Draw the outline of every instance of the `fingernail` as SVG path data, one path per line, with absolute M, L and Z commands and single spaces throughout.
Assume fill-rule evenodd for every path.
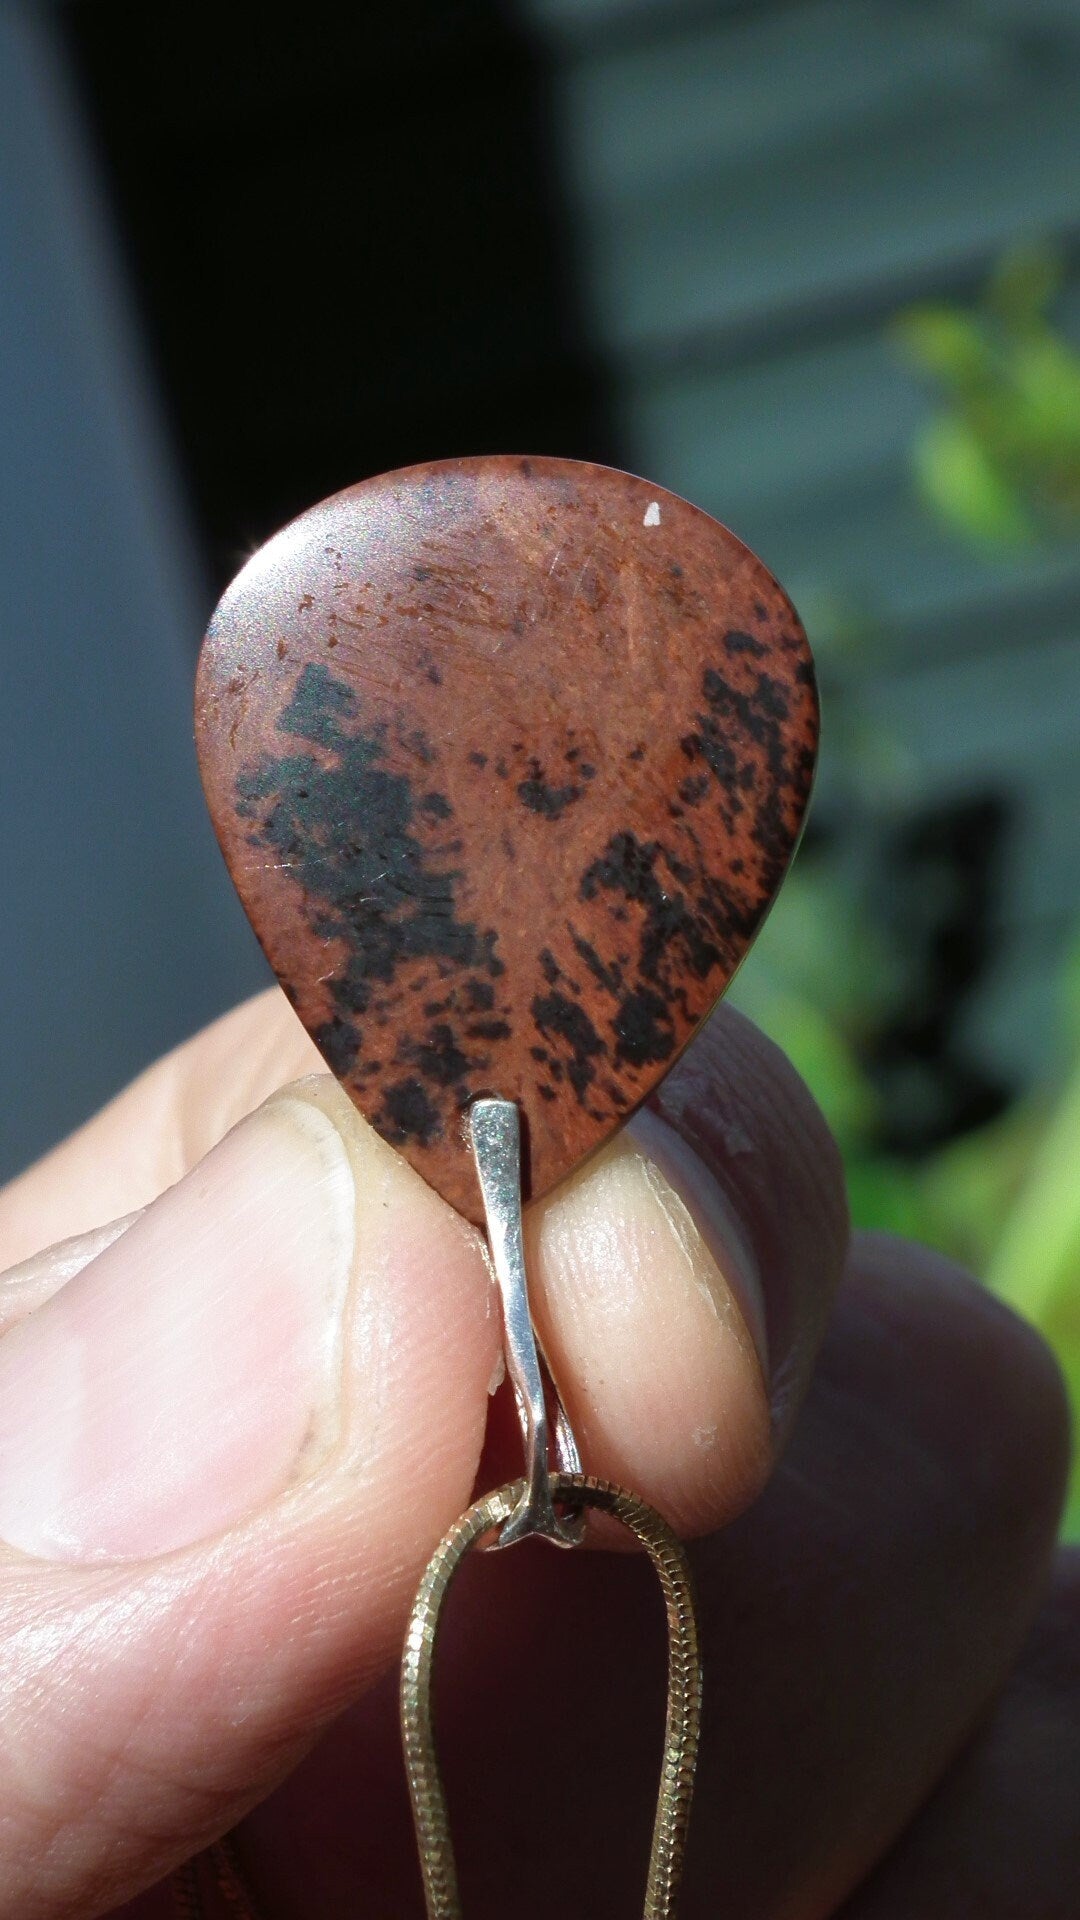
M 769 1379 L 769 1358 L 765 1298 L 759 1266 L 745 1227 L 710 1166 L 696 1153 L 686 1139 L 654 1110 L 644 1107 L 629 1121 L 628 1132 L 667 1187 L 672 1200 L 684 1208 L 715 1266 L 714 1288 L 723 1290 L 739 1312 L 752 1342 L 766 1384 Z
M 139 1216 L 140 1210 L 68 1238 L 43 1249 L 6 1270 L 0 1279 L 0 1335 L 58 1291 L 124 1233 Z
M 0 1341 L 0 1539 L 38 1558 L 80 1563 L 152 1557 L 220 1532 L 257 1510 L 318 1462 L 334 1439 L 340 1393 L 343 1315 L 353 1263 L 356 1199 L 349 1154 L 324 1100 L 306 1099 L 301 1082 L 245 1120 L 193 1170 L 62 1288 Z

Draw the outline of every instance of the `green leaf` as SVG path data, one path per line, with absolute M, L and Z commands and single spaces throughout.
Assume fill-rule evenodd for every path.
M 1015 548 L 1035 538 L 1036 526 L 1020 495 L 988 455 L 984 445 L 963 418 L 943 412 L 933 418 L 919 434 L 912 452 L 918 490 L 929 507 L 956 531 L 983 544 Z
M 991 276 L 985 296 L 987 308 L 1011 327 L 1023 326 L 1041 318 L 1060 289 L 1064 276 L 1064 258 L 1060 249 L 1049 242 L 1038 242 L 1010 249 L 1000 259 Z
M 1080 1296 L 1080 1064 L 1078 1060 L 1044 1131 L 1028 1175 L 1005 1222 L 987 1272 L 988 1282 L 1001 1297 L 1042 1327 L 1066 1295 Z
M 1032 335 L 1017 343 L 1010 353 L 1009 370 L 1017 398 L 1022 406 L 1029 433 L 1043 443 L 1049 452 L 1080 457 L 1080 358 L 1066 344 L 1047 332 Z
M 909 308 L 897 316 L 890 329 L 891 336 L 904 356 L 922 370 L 949 384 L 965 384 L 987 377 L 992 363 L 992 357 L 979 322 L 959 308 L 943 304 L 923 303 Z
M 928 1241 L 934 1238 L 932 1221 L 926 1210 L 916 1170 L 906 1163 L 888 1157 L 853 1154 L 847 1158 L 846 1175 L 853 1223 L 856 1228 L 886 1231 L 914 1239 Z
M 851 1049 L 838 1027 L 810 1000 L 761 975 L 754 981 L 741 977 L 730 997 L 783 1050 L 812 1092 L 841 1147 L 853 1148 L 864 1140 L 873 1122 L 877 1100 Z

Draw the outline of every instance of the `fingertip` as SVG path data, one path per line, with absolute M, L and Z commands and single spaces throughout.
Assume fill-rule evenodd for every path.
M 718 1252 L 707 1243 L 680 1194 L 636 1144 L 625 1136 L 572 1177 L 529 1220 L 529 1239 L 539 1329 L 588 1470 L 632 1489 L 658 1507 L 675 1527 L 688 1535 L 716 1525 L 743 1507 L 764 1482 L 770 1453 L 770 1422 L 761 1363 L 731 1279 L 740 1257 L 737 1228 Z
M 652 1107 L 717 1186 L 741 1222 L 761 1273 L 768 1347 L 770 1403 L 778 1441 L 788 1432 L 801 1403 L 845 1263 L 850 1227 L 844 1169 L 840 1151 L 813 1096 L 781 1049 L 732 1006 L 721 1005 L 658 1091 Z
M 784 1057 L 742 1017 L 721 1009 L 627 1132 L 531 1212 L 529 1230 L 535 1274 L 534 1303 L 540 1330 L 590 1470 L 632 1485 L 686 1533 L 707 1532 L 734 1517 L 760 1492 L 808 1384 L 847 1246 L 847 1210 L 839 1153 L 812 1098 Z

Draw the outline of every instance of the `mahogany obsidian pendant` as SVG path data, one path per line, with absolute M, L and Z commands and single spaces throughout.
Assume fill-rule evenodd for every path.
M 726 986 L 766 914 L 797 842 L 814 772 L 818 721 L 813 665 L 805 634 L 787 596 L 749 549 L 702 511 L 635 476 L 575 461 L 501 456 L 440 462 L 370 479 L 312 508 L 257 551 L 219 602 L 200 655 L 196 710 L 198 752 L 210 810 L 231 874 L 275 973 L 326 1061 L 364 1115 L 468 1219 L 483 1217 L 462 1114 L 478 1094 L 516 1101 L 526 1126 L 529 1191 L 539 1196 L 615 1131 L 659 1081 Z

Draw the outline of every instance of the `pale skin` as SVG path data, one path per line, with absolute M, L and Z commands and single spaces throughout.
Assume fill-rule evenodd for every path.
M 265 1920 L 422 1915 L 397 1744 L 392 1676 L 408 1603 L 428 1553 L 473 1492 L 517 1472 L 517 1436 L 498 1378 L 498 1324 L 480 1240 L 351 1112 L 276 991 L 241 1007 L 156 1066 L 0 1197 L 0 1677 L 0 1920 L 170 1913 L 165 1878 L 177 1863 L 232 1827 Z M 683 1913 L 695 1920 L 1075 1920 L 1080 1898 L 1080 1563 L 1054 1546 L 1069 1439 L 1055 1365 L 1036 1337 L 937 1254 L 902 1242 L 848 1236 L 839 1159 L 818 1113 L 786 1062 L 738 1016 L 722 1011 L 666 1084 L 660 1112 L 534 1209 L 529 1223 L 536 1311 L 589 1470 L 633 1486 L 693 1539 L 707 1655 L 706 1735 Z M 663 1698 L 658 1606 L 646 1566 L 601 1543 L 575 1556 L 531 1546 L 469 1564 L 446 1641 L 440 1715 L 468 1920 L 583 1920 L 639 1912 Z

